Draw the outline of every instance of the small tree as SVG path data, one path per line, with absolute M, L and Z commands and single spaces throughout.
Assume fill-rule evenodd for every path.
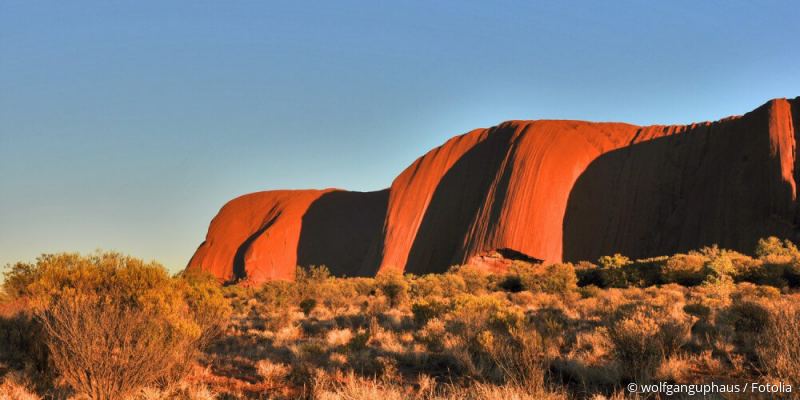
M 312 298 L 306 298 L 299 303 L 299 306 L 303 313 L 307 316 L 310 314 L 317 305 L 317 300 L 316 300 Z
M 601 272 L 602 276 L 603 284 L 608 287 L 627 287 L 630 283 L 628 272 L 626 266 L 632 263 L 629 258 L 619 254 L 615 254 L 612 256 L 603 256 L 598 261 L 602 268 Z
M 703 284 L 704 288 L 710 289 L 708 293 L 716 299 L 726 301 L 734 287 L 734 282 L 731 275 L 735 272 L 735 268 L 731 260 L 723 249 L 718 256 L 714 257 L 706 263 L 707 276 Z
M 45 254 L 38 258 L 36 264 L 17 264 L 7 276 L 12 278 L 4 284 L 3 290 L 14 300 L 23 301 L 30 306 L 25 311 L 40 329 L 31 332 L 42 331 L 34 340 L 47 350 L 53 372 L 61 375 L 63 381 L 79 394 L 99 399 L 123 398 L 148 385 L 165 385 L 178 380 L 188 371 L 188 366 L 200 349 L 223 331 L 230 309 L 218 282 L 207 274 L 189 270 L 172 278 L 161 265 L 112 252 L 98 252 L 86 255 L 75 253 Z
M 376 277 L 376 283 L 383 294 L 389 299 L 391 307 L 395 307 L 407 299 L 409 287 L 408 283 L 399 269 L 391 268 L 380 272 Z

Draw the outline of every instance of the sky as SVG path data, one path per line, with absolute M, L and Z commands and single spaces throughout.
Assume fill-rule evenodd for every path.
M 627 122 L 641 125 L 701 122 L 745 113 L 773 98 L 800 96 L 800 1 L 616 1 L 612 2 L 534 1 L 324 1 L 320 2 L 218 1 L 53 2 L 1 0 L 0 5 L 0 264 L 34 260 L 42 252 L 114 250 L 161 263 L 173 273 L 183 269 L 204 237 L 210 221 L 225 202 L 246 193 L 271 189 L 336 188 L 365 191 L 382 189 L 418 157 L 453 136 L 510 119 L 571 119 Z

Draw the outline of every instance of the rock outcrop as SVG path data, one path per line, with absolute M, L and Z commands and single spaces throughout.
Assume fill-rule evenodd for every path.
M 335 275 L 373 275 L 381 268 L 393 266 L 416 274 L 445 271 L 451 265 L 473 262 L 499 267 L 498 253 L 549 262 L 591 260 L 615 252 L 638 258 L 669 254 L 712 244 L 750 252 L 759 238 L 772 235 L 797 240 L 799 236 L 797 197 L 798 164 L 795 136 L 800 120 L 800 98 L 774 100 L 745 115 L 692 125 L 639 127 L 627 124 L 553 120 L 510 121 L 488 129 L 478 129 L 452 139 L 418 159 L 397 177 L 389 189 L 365 193 L 336 190 L 269 191 L 242 196 L 226 204 L 212 222 L 206 239 L 187 266 L 210 271 L 223 280 L 249 280 L 292 279 L 296 265 L 327 265 Z

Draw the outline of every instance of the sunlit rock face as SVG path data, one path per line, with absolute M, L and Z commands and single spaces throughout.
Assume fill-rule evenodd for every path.
M 394 180 L 389 189 L 373 192 L 350 192 L 337 189 L 259 192 L 239 197 L 225 205 L 211 223 L 205 242 L 200 246 L 187 267 L 210 271 L 222 280 L 259 282 L 275 279 L 292 279 L 296 265 L 325 265 L 337 276 L 372 276 L 382 268 L 395 267 L 417 274 L 445 271 L 449 266 L 473 262 L 497 271 L 511 259 L 540 260 L 546 262 L 594 260 L 603 255 L 619 253 L 638 258 L 663 255 L 714 244 L 749 253 L 759 238 L 771 235 L 798 240 L 797 167 L 795 135 L 800 117 L 800 98 L 774 100 L 745 115 L 691 125 L 642 127 L 626 124 L 557 120 L 509 121 L 492 128 L 475 130 L 455 137 L 416 160 Z

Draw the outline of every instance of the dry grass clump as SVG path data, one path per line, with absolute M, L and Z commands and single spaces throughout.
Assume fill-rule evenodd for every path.
M 663 357 L 659 335 L 659 327 L 657 321 L 646 312 L 637 310 L 635 313 L 622 319 L 615 324 L 610 331 L 610 338 L 614 347 L 613 351 L 615 358 L 623 367 L 628 377 L 638 382 L 649 382 L 654 372 L 660 364 Z
M 147 387 L 142 389 L 130 397 L 131 400 L 150 400 L 173 399 L 200 400 L 214 400 L 220 398 L 220 394 L 210 389 L 205 384 L 193 383 L 179 382 L 163 388 L 153 387 Z
M 346 399 L 351 400 L 384 399 L 393 400 L 418 399 L 445 400 L 449 399 L 524 400 L 561 399 L 565 398 L 564 394 L 547 392 L 536 392 L 532 393 L 525 388 L 508 384 L 504 385 L 477 382 L 464 386 L 448 383 L 439 383 L 425 375 L 418 377 L 416 384 L 400 384 L 373 378 L 363 378 L 351 373 L 336 382 L 327 381 L 318 385 L 313 397 L 321 399 Z
M 684 383 L 691 366 L 691 361 L 684 356 L 680 355 L 666 358 L 657 368 L 655 372 L 654 379 L 658 381 L 678 383 Z
M 769 309 L 769 318 L 756 342 L 755 350 L 763 370 L 768 375 L 784 382 L 800 385 L 800 304 L 795 297 L 794 301 L 785 301 L 774 303 Z
M 31 390 L 31 385 L 25 382 L 24 378 L 20 377 L 19 374 L 9 373 L 0 381 L 0 400 L 37 400 L 42 399 Z
M 290 371 L 289 367 L 287 365 L 280 363 L 276 363 L 269 360 L 261 360 L 256 362 L 255 366 L 257 373 L 264 381 L 268 385 L 273 386 L 281 383 L 288 375 Z

